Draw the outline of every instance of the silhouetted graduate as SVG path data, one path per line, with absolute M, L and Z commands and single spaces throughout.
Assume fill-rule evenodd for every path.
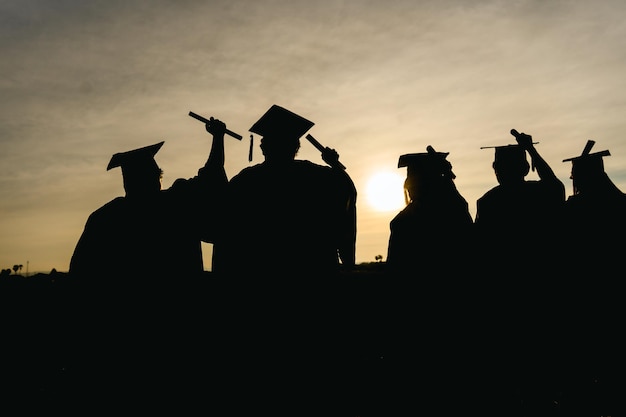
M 485 413 L 481 406 L 484 369 L 481 334 L 477 334 L 480 323 L 474 307 L 482 301 L 473 289 L 479 282 L 473 279 L 473 220 L 466 200 L 457 189 L 451 163 L 447 159 L 449 152 L 439 152 L 427 145 L 427 152 L 406 154 L 399 156 L 398 168 L 407 167 L 404 187 L 407 206 L 391 220 L 387 259 L 387 266 L 391 274 L 388 294 L 390 301 L 385 313 L 387 320 L 383 339 L 387 350 L 383 352 L 390 375 L 384 383 L 389 403 L 403 403 L 403 412 L 416 415 L 425 414 L 437 409 L 460 410 L 469 415 Z M 412 393 L 401 397 L 395 396 L 397 392 Z M 416 378 L 402 377 L 415 374 Z
M 113 155 L 106 169 L 121 168 L 125 195 L 114 199 L 92 213 L 89 217 L 71 259 L 70 274 L 77 283 L 73 318 L 75 331 L 67 345 L 68 355 L 67 378 L 72 384 L 67 390 L 86 403 L 113 410 L 120 407 L 180 405 L 199 382 L 193 374 L 201 369 L 202 359 L 206 352 L 197 341 L 200 284 L 203 273 L 201 242 L 213 240 L 214 226 L 227 181 L 224 169 L 224 123 L 213 118 L 204 128 L 214 136 L 208 159 L 195 178 L 177 179 L 169 189 L 161 189 L 162 172 L 154 158 L 164 142 Z
M 622 242 L 626 236 L 626 196 L 613 182 L 605 171 L 603 157 L 611 155 L 609 151 L 590 152 L 595 142 L 589 139 L 581 155 L 565 159 L 562 162 L 571 162 L 571 177 L 573 188 L 573 194 L 568 196 L 565 206 L 567 228 L 564 232 L 570 252 L 569 263 L 578 267 L 590 274 L 597 275 L 600 271 L 613 275 L 616 266 L 622 267 L 620 259 L 623 255 L 624 246 Z
M 553 338 L 556 333 L 546 333 L 554 319 L 552 315 L 555 300 L 553 292 L 564 262 L 561 236 L 562 212 L 565 199 L 565 187 L 534 146 L 532 136 L 512 129 L 511 133 L 518 143 L 496 147 L 492 165 L 498 184 L 477 199 L 475 222 L 476 234 L 476 252 L 482 260 L 477 266 L 476 275 L 485 283 L 489 295 L 483 299 L 493 313 L 485 315 L 483 322 L 484 338 L 490 352 L 485 357 L 485 363 L 492 374 L 490 388 L 494 394 L 493 398 L 508 398 L 501 406 L 509 407 L 513 404 L 524 404 L 523 413 L 530 415 L 545 415 L 554 406 L 552 393 L 549 388 L 554 378 L 546 371 L 556 367 Z M 530 407 L 528 397 L 510 398 L 511 392 L 529 393 L 535 403 Z M 532 168 L 537 170 L 539 180 L 525 179 Z M 530 155 L 530 164 L 526 155 Z
M 467 244 L 473 221 L 466 201 L 458 191 L 454 182 L 455 176 L 450 162 L 446 159 L 449 153 L 437 152 L 428 145 L 428 152 L 401 155 L 398 162 L 398 168 L 407 167 L 407 177 L 404 184 L 407 206 L 391 220 L 387 259 L 387 263 L 390 269 L 419 279 L 434 279 L 444 274 L 456 275 L 461 269 L 451 269 L 452 265 L 462 268 L 469 268 L 463 263 L 470 259 L 466 256 L 468 249 Z
M 492 165 L 498 184 L 484 194 L 477 200 L 475 222 L 481 241 L 483 256 L 493 260 L 485 265 L 484 273 L 490 273 L 500 277 L 529 273 L 538 276 L 543 274 L 558 261 L 559 241 L 556 240 L 560 231 L 559 224 L 565 198 L 565 188 L 548 164 L 537 151 L 532 141 L 532 136 L 512 130 L 511 132 L 516 138 L 518 144 L 495 147 L 495 157 Z M 526 180 L 532 166 L 538 172 L 539 180 Z M 537 264 L 546 269 L 534 269 Z M 527 152 L 531 158 L 530 165 L 526 156 Z
M 263 162 L 246 168 L 229 180 L 227 206 L 222 223 L 223 227 L 221 238 L 214 246 L 213 270 L 219 273 L 236 274 L 241 277 L 255 278 L 267 277 L 266 273 L 297 278 L 303 274 L 316 274 L 322 277 L 324 273 L 333 273 L 338 271 L 341 265 L 351 267 L 355 263 L 356 215 L 356 190 L 351 179 L 338 162 L 338 154 L 332 149 L 322 154 L 323 159 L 332 166 L 324 166 L 305 160 L 295 159 L 300 146 L 300 138 L 315 124 L 303 117 L 274 104 L 249 130 L 262 136 L 260 147 L 265 158 Z
M 220 204 L 227 180 L 223 165 L 224 161 L 223 141 L 225 126 L 220 120 L 214 120 L 207 128 L 213 135 L 213 143 L 208 160 L 195 177 L 187 179 L 178 179 L 166 190 L 161 189 L 162 171 L 154 159 L 164 142 L 113 155 L 106 170 L 121 167 L 125 196 L 114 199 L 92 213 L 89 217 L 72 256 L 70 264 L 70 274 L 87 280 L 99 277 L 110 281 L 108 285 L 131 285 L 139 282 L 156 284 L 156 278 L 185 279 L 201 274 L 204 269 L 200 241 L 211 242 L 213 238 L 214 207 Z M 120 277 L 131 278 L 125 281 Z
M 327 166 L 296 158 L 302 137 L 315 123 L 280 106 L 273 105 L 251 126 L 250 131 L 262 136 L 260 145 L 265 161 L 243 169 L 229 180 L 223 213 L 220 217 L 221 233 L 213 247 L 213 271 L 217 279 L 232 290 L 230 301 L 224 302 L 226 310 L 220 313 L 229 319 L 228 324 L 220 333 L 216 346 L 224 380 L 230 380 L 229 393 L 271 413 L 281 410 L 293 409 L 288 414 L 297 414 L 305 407 L 307 411 L 340 407 L 334 398 L 345 402 L 346 375 L 344 349 L 336 322 L 340 320 L 335 300 L 341 284 L 337 274 L 342 268 L 354 265 L 356 190 L 352 181 L 339 162 L 336 151 L 329 149 L 321 154 Z
M 571 177 L 573 186 L 573 194 L 567 197 L 567 206 L 572 210 L 577 209 L 584 210 L 579 213 L 588 217 L 593 223 L 604 220 L 601 218 L 589 218 L 593 214 L 622 214 L 616 218 L 624 218 L 624 213 L 621 209 L 626 195 L 616 186 L 605 171 L 603 157 L 612 155 L 608 150 L 591 153 L 590 150 L 596 142 L 589 139 L 581 155 L 565 159 L 562 162 L 572 161 Z M 613 210 L 609 213 L 606 213 L 606 209 Z M 615 217 L 610 217 L 612 221 Z
M 588 140 L 580 155 L 564 159 L 563 162 L 571 162 L 571 176 L 573 192 L 565 202 L 565 227 L 563 231 L 563 244 L 568 250 L 563 266 L 563 275 L 568 277 L 568 285 L 563 287 L 563 321 L 562 327 L 568 331 L 563 343 L 570 359 L 567 386 L 567 409 L 586 415 L 624 415 L 623 394 L 626 389 L 626 382 L 623 377 L 626 370 L 624 355 L 626 348 L 622 332 L 625 314 L 621 279 L 624 267 L 624 255 L 626 231 L 626 195 L 613 182 L 605 170 L 604 158 L 612 154 L 607 150 L 591 152 L 596 141 Z

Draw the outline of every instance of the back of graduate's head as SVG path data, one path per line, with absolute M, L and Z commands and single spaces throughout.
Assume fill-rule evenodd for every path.
M 154 156 L 165 142 L 159 142 L 159 143 L 125 152 L 117 153 L 111 158 L 107 170 L 117 167 L 121 167 L 125 192 L 128 197 L 149 195 L 157 192 L 161 190 L 162 171 L 156 162 Z
M 250 129 L 251 132 L 256 133 L 262 136 L 260 147 L 266 161 L 274 161 L 293 160 L 295 157 L 300 147 L 300 138 L 312 127 L 314 123 L 280 106 L 273 105 L 266 112 Z
M 282 137 L 279 135 L 268 135 L 261 138 L 260 148 L 266 160 L 272 161 L 273 160 L 293 160 L 297 154 L 301 145 L 299 138 L 295 139 L 287 137 Z
M 530 165 L 526 157 L 526 152 L 520 145 L 507 145 L 505 146 L 500 146 L 495 148 L 494 160 L 492 166 L 497 179 L 500 184 L 506 184 L 519 182 L 523 181 L 530 171 Z
M 570 178 L 573 184 L 574 194 L 578 194 L 582 192 L 593 191 L 605 188 L 608 183 L 612 187 L 614 186 L 605 171 L 603 157 L 612 155 L 608 150 L 593 153 L 589 153 L 596 141 L 588 140 L 581 155 L 569 158 L 563 160 L 563 162 L 571 162 L 571 173 Z
M 434 191 L 440 191 L 441 187 L 452 182 L 456 177 L 452 170 L 452 164 L 445 158 L 450 154 L 447 152 L 436 152 L 433 147 L 429 145 L 426 152 L 406 154 L 400 156 L 398 162 L 398 168 L 407 167 L 407 176 L 404 183 L 405 195 L 407 202 L 415 200 L 418 195 L 430 194 Z

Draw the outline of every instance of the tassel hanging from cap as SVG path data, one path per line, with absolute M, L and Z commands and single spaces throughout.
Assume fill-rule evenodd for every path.
M 253 136 L 251 133 L 250 138 L 249 153 L 248 158 L 249 162 L 251 162 L 253 158 Z

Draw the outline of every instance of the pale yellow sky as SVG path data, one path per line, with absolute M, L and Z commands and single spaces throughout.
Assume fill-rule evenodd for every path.
M 479 147 L 513 143 L 510 128 L 533 135 L 538 148 L 571 193 L 568 164 L 560 161 L 580 153 L 588 139 L 596 140 L 595 150 L 609 149 L 612 155 L 605 159 L 606 170 L 619 187 L 626 190 L 626 142 L 621 135 L 626 129 L 626 49 L 626 4 L 618 0 L 578 1 L 328 1 L 77 1 L 25 1 L 0 3 L 0 47 L 2 52 L 0 88 L 0 194 L 0 268 L 21 264 L 33 271 L 68 270 L 71 254 L 89 213 L 123 192 L 120 171 L 105 171 L 112 153 L 166 141 L 156 159 L 165 171 L 164 186 L 169 186 L 177 177 L 192 177 L 207 158 L 210 140 L 201 123 L 187 116 L 189 111 L 219 118 L 247 140 L 250 126 L 273 104 L 284 106 L 317 123 L 309 132 L 323 144 L 336 149 L 359 191 L 357 262 L 370 262 L 379 254 L 386 256 L 389 222 L 397 211 L 378 212 L 367 201 L 368 180 L 378 172 L 405 173 L 396 167 L 399 154 L 425 151 L 427 144 L 450 154 L 459 189 L 474 213 L 477 198 L 497 183 L 491 169 L 493 152 Z M 227 139 L 226 168 L 230 177 L 247 165 L 248 142 Z M 318 152 L 305 140 L 299 157 L 323 164 Z M 254 163 L 262 162 L 257 140 Z M 205 256 L 205 264 L 210 270 L 210 257 Z

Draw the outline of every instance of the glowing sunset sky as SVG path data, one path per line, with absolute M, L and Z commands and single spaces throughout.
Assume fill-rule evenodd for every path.
M 357 262 L 372 262 L 378 254 L 386 256 L 390 221 L 400 208 L 380 209 L 370 201 L 368 183 L 379 173 L 406 174 L 396 166 L 400 154 L 425 151 L 427 145 L 449 154 L 459 190 L 475 215 L 475 200 L 497 183 L 491 167 L 493 152 L 479 147 L 514 143 L 510 128 L 532 135 L 539 150 L 571 193 L 570 164 L 561 160 L 580 154 L 588 138 L 597 141 L 593 151 L 609 149 L 612 155 L 604 159 L 607 173 L 622 190 L 626 189 L 626 109 L 626 3 L 617 0 L 579 1 L 414 1 L 299 0 L 255 1 L 131 1 L 25 0 L 0 3 L 1 92 L 0 113 L 0 268 L 21 264 L 33 271 L 67 270 L 72 253 L 89 213 L 124 192 L 120 170 L 105 171 L 111 154 L 165 141 L 155 159 L 164 170 L 165 188 L 177 178 L 194 176 L 208 157 L 210 138 L 201 123 L 188 116 L 189 111 L 223 120 L 229 129 L 244 136 L 243 142 L 226 137 L 226 168 L 229 178 L 248 165 L 248 128 L 273 104 L 281 105 L 315 122 L 310 134 L 339 153 L 359 191 Z M 299 157 L 323 164 L 318 151 L 303 138 Z M 205 268 L 210 269 L 210 245 L 205 245 Z M 256 139 L 254 164 L 263 161 Z M 401 185 L 395 184 L 397 195 L 402 196 Z

